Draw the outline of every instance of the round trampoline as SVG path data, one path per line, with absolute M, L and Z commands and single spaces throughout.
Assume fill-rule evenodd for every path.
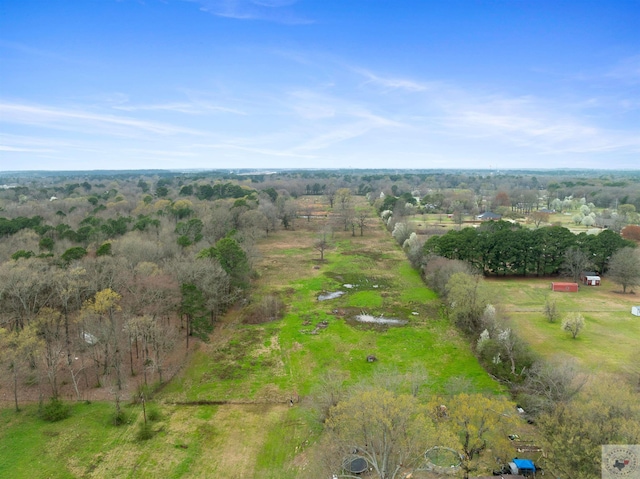
M 354 474 L 359 474 L 365 472 L 368 468 L 368 464 L 365 458 L 358 456 L 353 456 L 348 458 L 344 461 L 343 468 L 348 472 Z
M 426 465 L 425 469 L 438 472 L 447 471 L 451 471 L 458 468 L 461 464 L 462 460 L 460 453 L 451 448 L 439 446 L 435 446 L 425 452 Z

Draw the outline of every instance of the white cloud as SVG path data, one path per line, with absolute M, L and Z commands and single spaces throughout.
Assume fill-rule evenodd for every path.
M 201 10 L 217 16 L 239 20 L 258 20 L 293 25 L 314 23 L 309 19 L 295 14 L 291 8 L 298 0 L 184 0 L 199 4 Z
M 281 7 L 288 6 L 295 4 L 299 0 L 250 0 L 250 3 L 261 6 L 273 8 L 277 8 Z
M 514 144 L 535 151 L 540 151 L 547 154 L 576 153 L 593 153 L 623 149 L 637 151 L 640 146 L 640 131 L 635 132 L 623 130 L 617 131 L 586 122 L 583 118 L 552 109 L 546 101 L 532 97 L 511 98 L 494 96 L 488 98 L 476 97 L 448 104 L 445 109 L 449 116 L 445 121 L 451 131 L 461 136 L 499 139 L 504 142 Z
M 128 117 L 96 113 L 77 109 L 71 109 L 14 103 L 0 103 L 0 121 L 7 123 L 20 124 L 66 130 L 88 132 L 101 135 L 108 134 L 119 136 L 134 136 L 138 132 L 166 135 L 186 134 L 191 135 L 201 135 L 202 133 L 195 130 L 157 122 L 146 121 Z
M 251 147 L 228 143 L 221 143 L 217 144 L 197 144 L 191 145 L 196 148 L 231 150 L 236 150 L 268 156 L 283 157 L 310 159 L 316 158 L 317 156 L 297 153 L 290 151 L 255 147 Z
M 626 58 L 619 62 L 612 70 L 608 72 L 607 77 L 615 79 L 626 83 L 635 84 L 640 83 L 640 55 L 630 57 Z
M 0 144 L 0 151 L 11 152 L 21 152 L 44 153 L 48 153 L 53 151 L 54 150 L 46 149 L 30 148 L 10 146 L 8 145 L 4 145 Z
M 215 112 L 230 113 L 238 115 L 246 115 L 246 113 L 236 109 L 209 104 L 201 103 L 175 102 L 171 103 L 152 104 L 140 105 L 135 105 L 125 104 L 114 106 L 114 109 L 125 111 L 167 111 L 188 114 L 200 115 L 210 112 Z
M 388 88 L 385 98 L 396 99 L 397 103 L 388 103 L 387 107 L 393 110 L 396 121 L 405 125 L 412 125 L 416 131 L 421 131 L 434 142 L 444 145 L 450 142 L 482 142 L 495 148 L 499 145 L 519 147 L 523 155 L 549 154 L 618 152 L 624 154 L 631 154 L 640 148 L 640 128 L 614 128 L 604 126 L 605 119 L 614 112 L 621 113 L 633 107 L 629 102 L 620 101 L 601 104 L 594 98 L 588 97 L 581 103 L 568 103 L 555 98 L 530 95 L 514 96 L 500 91 L 486 92 L 469 88 L 464 89 L 454 84 L 441 81 L 408 80 L 396 77 L 385 77 L 365 69 L 351 69 L 369 78 L 369 83 Z M 411 103 L 404 102 L 401 95 L 393 96 L 394 91 L 412 92 Z M 626 78 L 631 78 L 633 69 L 627 68 Z M 600 112 L 593 112 L 594 105 L 598 105 Z
M 434 89 L 438 84 L 434 82 L 419 82 L 414 80 L 408 79 L 389 77 L 385 77 L 377 75 L 366 69 L 354 68 L 353 70 L 357 73 L 367 78 L 366 84 L 367 83 L 382 87 L 391 90 L 405 90 L 411 92 L 420 92 Z
M 9 41 L 0 39 L 0 47 L 18 52 L 22 54 L 51 59 L 57 61 L 68 63 L 82 63 L 53 51 L 33 47 L 29 45 L 17 42 Z

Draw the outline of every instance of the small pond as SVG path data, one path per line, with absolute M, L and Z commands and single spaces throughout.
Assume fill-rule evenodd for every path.
M 335 292 L 325 293 L 318 296 L 318 301 L 324 301 L 328 300 L 335 299 L 345 294 L 345 292 L 343 291 L 337 291 Z
M 375 316 L 364 314 L 359 315 L 355 316 L 355 320 L 362 323 L 378 324 L 391 325 L 404 325 L 409 322 L 405 320 L 396 319 L 392 318 L 386 318 L 382 316 L 375 317 Z

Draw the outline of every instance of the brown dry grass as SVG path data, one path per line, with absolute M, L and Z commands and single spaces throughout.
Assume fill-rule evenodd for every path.
M 253 477 L 256 464 L 256 459 L 266 439 L 268 430 L 283 419 L 288 409 L 285 405 L 250 405 L 242 406 L 235 405 L 221 407 L 213 420 L 225 434 L 215 449 L 211 451 L 213 457 L 218 458 L 214 471 L 220 473 L 219 477 L 225 477 L 231 479 Z

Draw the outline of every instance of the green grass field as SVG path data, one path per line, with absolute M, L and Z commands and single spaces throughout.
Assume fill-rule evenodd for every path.
M 542 356 L 549 359 L 567 357 L 572 357 L 588 371 L 619 374 L 628 372 L 638 360 L 640 349 L 640 318 L 631 315 L 631 307 L 640 302 L 637 294 L 621 294 L 621 287 L 607 280 L 606 275 L 600 287 L 581 286 L 578 293 L 550 292 L 550 279 L 515 279 L 492 279 L 488 282 L 508 316 L 513 320 L 514 326 L 520 337 L 529 343 Z M 562 317 L 569 313 L 578 312 L 584 316 L 586 324 L 575 340 L 567 333 L 561 330 L 561 319 L 555 323 L 549 323 L 542 312 L 547 297 L 556 301 Z

